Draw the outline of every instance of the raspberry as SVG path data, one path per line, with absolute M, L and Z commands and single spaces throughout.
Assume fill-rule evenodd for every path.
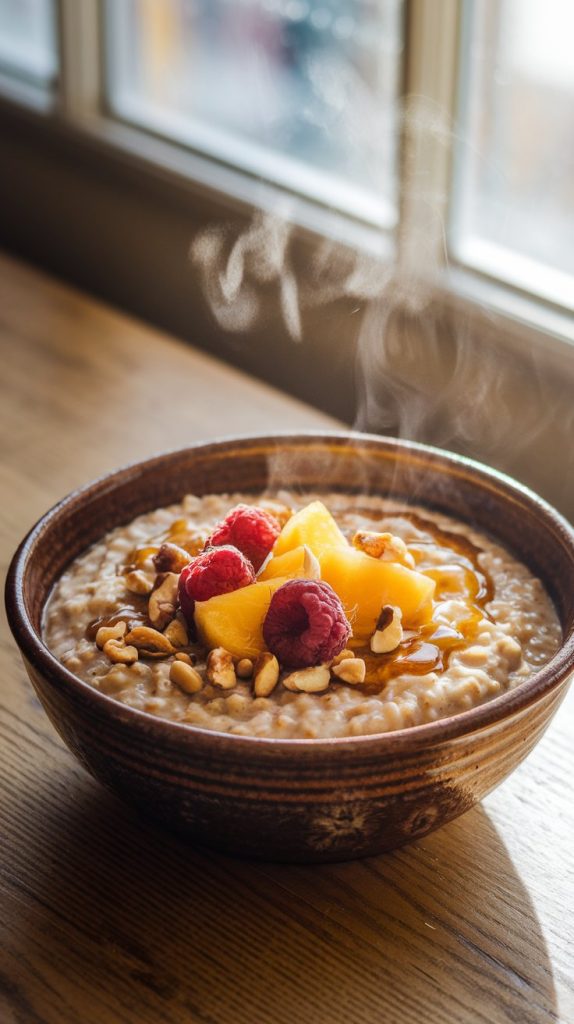
M 237 548 L 227 545 L 206 550 L 194 558 L 181 572 L 179 578 L 179 598 L 180 606 L 188 624 L 193 625 L 194 606 L 195 601 L 205 601 L 212 597 L 230 592 L 255 582 L 255 574 L 252 565 Z
M 286 668 L 303 668 L 318 665 L 335 657 L 344 647 L 351 633 L 351 629 L 339 597 L 327 583 L 317 580 L 298 579 L 285 582 L 273 595 L 263 626 L 263 635 L 266 645 Z
M 206 546 L 232 545 L 239 549 L 251 562 L 257 572 L 271 550 L 280 532 L 280 524 L 272 514 L 260 508 L 240 504 L 230 511 L 223 521 L 217 526 L 206 542 Z

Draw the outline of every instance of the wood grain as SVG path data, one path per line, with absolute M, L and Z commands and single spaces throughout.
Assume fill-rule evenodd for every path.
M 477 808 L 444 829 L 397 853 L 361 862 L 321 867 L 254 865 L 191 849 L 139 820 L 83 772 L 57 738 L 34 697 L 3 619 L 0 653 L 3 673 L 0 727 L 1 884 L 0 1020 L 9 1024 L 268 1024 L 302 1021 L 317 1024 L 416 1024 L 541 1024 L 574 1021 L 573 927 L 572 922 L 574 811 L 572 805 L 574 694 L 570 694 L 538 747 L 508 781 Z M 68 490 L 117 464 L 195 439 L 228 433 L 329 426 L 328 418 L 6 258 L 0 256 L 0 342 L 3 353 L 0 408 L 2 561 L 4 568 L 19 538 L 44 509 Z

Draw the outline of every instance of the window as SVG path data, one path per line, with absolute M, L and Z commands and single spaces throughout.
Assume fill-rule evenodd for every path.
M 373 222 L 389 227 L 395 220 L 397 115 L 401 38 L 401 1 L 397 0 L 167 0 L 110 0 L 107 7 L 109 51 L 109 98 L 112 109 L 122 118 L 179 140 L 227 162 Z
M 19 77 L 37 84 L 48 87 L 54 83 L 57 70 L 57 58 L 54 3 L 50 0 L 0 0 L 0 70 L 8 75 Z
M 14 101 L 16 80 L 50 88 L 50 102 L 40 109 L 73 132 L 84 133 L 105 152 L 128 153 L 133 166 L 161 168 L 164 183 L 183 179 L 193 188 L 208 186 L 223 211 L 226 194 L 258 206 L 262 196 L 290 193 L 292 218 L 387 256 L 395 250 L 402 265 L 437 263 L 446 290 L 533 324 L 536 330 L 574 340 L 571 311 L 574 306 L 574 66 L 570 46 L 574 33 L 574 4 L 567 0 L 355 0 L 0 0 L 0 88 Z
M 479 4 L 466 4 L 461 83 L 462 105 L 456 166 L 452 238 L 454 253 L 466 264 L 562 305 L 574 308 L 574 61 L 571 54 L 574 35 L 574 4 L 569 0 L 486 0 Z

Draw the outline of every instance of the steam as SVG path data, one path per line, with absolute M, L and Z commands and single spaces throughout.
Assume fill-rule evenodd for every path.
M 190 253 L 212 313 L 223 330 L 244 332 L 279 312 L 288 334 L 296 344 L 303 340 L 303 312 L 346 297 L 349 313 L 361 316 L 355 363 L 356 403 L 355 428 L 451 448 L 520 474 L 527 481 L 537 443 L 554 430 L 561 412 L 550 392 L 552 387 L 534 349 L 526 349 L 519 357 L 485 338 L 494 334 L 492 318 L 484 314 L 482 324 L 445 302 L 438 275 L 444 263 L 444 216 L 446 196 L 416 176 L 415 169 L 425 165 L 421 152 L 431 161 L 442 160 L 453 129 L 440 109 L 417 97 L 408 100 L 400 118 L 404 142 L 401 231 L 393 264 L 325 240 L 316 243 L 302 273 L 296 274 L 293 254 L 298 230 L 290 223 L 288 207 L 275 213 L 258 212 L 246 231 L 233 226 L 207 228 L 194 239 Z M 366 91 L 355 74 L 342 75 L 326 65 L 311 67 L 309 76 L 328 103 L 334 118 L 344 120 L 351 143 L 369 152 L 375 174 L 387 158 L 371 140 L 388 138 L 389 125 L 383 123 Z M 568 410 L 559 432 L 574 434 L 574 410 Z M 282 467 L 281 474 L 300 480 L 301 468 Z M 533 417 L 526 393 L 533 395 L 542 414 Z M 573 452 L 564 452 L 565 472 L 574 467 Z M 349 111 L 361 110 L 364 116 L 349 123 Z

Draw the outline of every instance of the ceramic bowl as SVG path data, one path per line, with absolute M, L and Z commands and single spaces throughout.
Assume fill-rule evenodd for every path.
M 574 668 L 574 531 L 550 506 L 514 481 L 466 459 L 412 443 L 359 434 L 308 434 L 234 439 L 194 446 L 149 459 L 112 473 L 65 498 L 39 521 L 23 542 L 13 560 L 7 582 L 7 613 L 30 679 L 52 723 L 81 763 L 101 782 L 154 819 L 193 841 L 242 856 L 284 861 L 324 861 L 354 858 L 390 850 L 425 834 L 467 810 L 503 780 L 530 752 L 558 707 Z M 268 485 L 381 494 L 427 505 L 487 531 L 519 557 L 543 580 L 557 607 L 565 635 L 561 649 L 549 663 L 519 687 L 475 709 L 435 722 L 382 735 L 314 740 L 262 739 L 223 734 L 169 721 L 127 707 L 82 682 L 54 658 L 41 639 L 42 612 L 51 588 L 70 561 L 107 531 L 151 509 L 178 501 L 187 492 L 259 491 Z

